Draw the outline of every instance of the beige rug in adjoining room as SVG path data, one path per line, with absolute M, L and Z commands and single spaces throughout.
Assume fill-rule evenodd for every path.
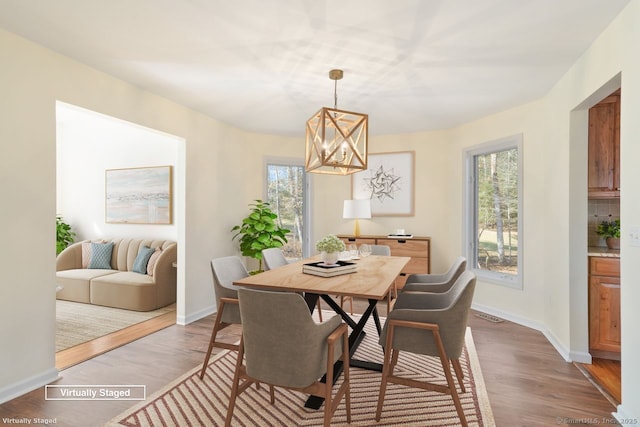
M 146 312 L 140 312 L 61 300 L 56 300 L 56 352 L 60 351 L 103 336 L 136 324 L 175 310 L 175 304 L 152 311 Z
M 237 353 L 226 350 L 217 355 L 210 364 L 204 380 L 199 379 L 200 366 L 194 368 L 149 397 L 113 419 L 106 425 L 113 426 L 217 426 L 224 425 Z M 388 385 L 381 421 L 376 424 L 375 415 L 381 377 L 381 373 L 351 367 L 351 390 L 352 426 L 455 426 L 461 425 L 450 395 L 392 384 Z M 232 425 L 289 426 L 313 426 L 322 425 L 323 407 L 318 410 L 306 409 L 304 405 L 307 396 L 294 392 L 276 388 L 276 402 L 271 406 L 267 387 L 251 387 L 238 397 Z M 464 373 L 464 382 L 467 392 L 459 394 L 469 426 L 495 426 L 494 420 L 470 329 L 467 329 L 465 350 L 460 360 Z M 423 379 L 446 384 L 439 359 L 402 353 L 396 371 L 409 375 L 416 379 Z M 382 353 L 372 321 L 365 329 L 367 334 L 356 354 L 356 358 L 382 362 Z M 341 402 L 330 425 L 347 425 L 345 405 Z

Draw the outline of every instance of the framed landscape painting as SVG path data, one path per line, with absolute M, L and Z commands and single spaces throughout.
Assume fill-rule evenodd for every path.
M 352 175 L 352 199 L 370 199 L 372 216 L 414 216 L 414 151 L 398 152 L 368 154 L 368 169 Z
M 166 166 L 135 168 L 106 170 L 105 174 L 106 200 L 106 223 L 152 224 L 172 224 L 172 166 Z

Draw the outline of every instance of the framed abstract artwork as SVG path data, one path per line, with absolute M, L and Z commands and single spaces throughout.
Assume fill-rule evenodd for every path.
M 372 216 L 414 216 L 414 151 L 406 151 L 404 152 L 396 152 L 369 154 L 368 159 L 368 169 L 352 175 L 352 199 L 370 199 Z
M 106 223 L 131 224 L 172 224 L 172 166 L 158 166 L 156 167 L 148 167 L 105 170 L 105 191 Z

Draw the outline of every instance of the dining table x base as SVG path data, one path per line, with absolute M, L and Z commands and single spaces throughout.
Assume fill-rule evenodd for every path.
M 366 334 L 364 328 L 370 317 L 373 317 L 378 334 L 380 336 L 382 329 L 378 312 L 377 311 L 378 299 L 368 299 L 369 305 L 357 322 L 347 314 L 337 302 L 330 295 L 320 294 L 320 295 L 307 292 L 305 295 L 305 300 L 311 312 L 316 306 L 318 297 L 322 298 L 337 314 L 339 314 L 352 330 L 349 336 L 349 366 L 382 372 L 382 364 L 364 360 L 355 359 L 353 356 Z M 320 397 L 311 395 L 305 403 L 305 407 L 313 409 L 319 409 L 325 399 Z M 343 371 L 343 365 L 341 361 L 337 361 L 334 365 L 334 383 Z M 320 381 L 326 382 L 326 374 Z

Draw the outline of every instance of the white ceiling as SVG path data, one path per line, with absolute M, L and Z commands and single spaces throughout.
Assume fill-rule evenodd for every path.
M 304 122 L 322 106 L 332 107 L 334 86 L 327 73 L 332 68 L 344 68 L 344 78 L 337 83 L 338 108 L 370 114 L 370 134 L 393 134 L 451 127 L 540 98 L 552 87 L 628 2 L 626 0 L 225 0 L 0 0 L 0 26 L 95 68 L 247 131 L 297 136 L 304 135 Z

